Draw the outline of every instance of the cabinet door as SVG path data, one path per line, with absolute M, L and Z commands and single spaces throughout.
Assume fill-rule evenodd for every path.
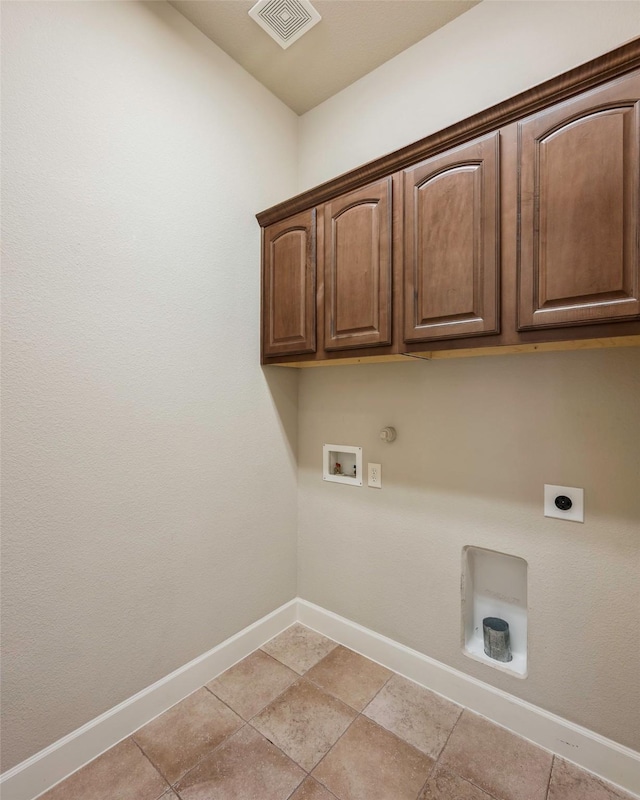
M 316 350 L 315 289 L 315 210 L 311 209 L 265 228 L 263 244 L 263 356 L 310 353 Z
M 638 198 L 640 175 L 638 158 L 640 127 L 640 75 L 636 74 L 544 111 L 519 124 L 520 181 L 519 200 L 520 229 L 519 240 L 518 328 L 525 329 L 603 322 L 632 317 L 640 313 L 638 252 L 640 235 Z
M 499 329 L 498 287 L 499 271 L 499 210 L 498 197 L 499 133 L 493 134 L 432 158 L 404 171 L 405 290 L 404 305 L 404 338 L 407 343 L 496 333 Z
M 367 187 L 352 192 L 327 203 L 324 209 L 324 227 L 325 350 L 336 350 L 390 344 L 391 338 L 392 259 L 391 214 L 392 178 L 386 178 Z

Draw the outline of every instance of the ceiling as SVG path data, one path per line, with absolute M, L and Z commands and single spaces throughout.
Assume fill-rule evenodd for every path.
M 169 0 L 170 4 L 185 16 L 209 38 L 299 115 L 304 113 L 444 25 L 477 4 L 480 0 L 313 0 L 313 5 L 321 15 L 322 20 L 285 51 L 247 15 L 256 0 Z

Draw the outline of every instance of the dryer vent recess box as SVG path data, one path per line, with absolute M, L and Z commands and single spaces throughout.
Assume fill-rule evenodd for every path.
M 527 598 L 527 580 L 528 566 L 525 560 L 517 556 L 466 545 L 462 554 L 462 613 L 461 628 L 462 648 L 465 655 L 486 665 L 522 678 L 527 676 L 528 605 Z M 485 654 L 483 639 L 483 619 L 487 617 L 497 617 L 506 621 L 509 625 L 512 659 L 509 663 L 496 661 Z

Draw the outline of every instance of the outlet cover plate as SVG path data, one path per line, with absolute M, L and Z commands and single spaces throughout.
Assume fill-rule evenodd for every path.
M 584 523 L 584 490 L 581 488 L 544 484 L 544 516 L 577 522 Z M 556 506 L 555 501 L 558 496 L 564 496 L 569 497 L 572 503 L 571 508 L 565 511 Z
M 381 470 L 381 464 L 375 463 L 368 463 L 368 485 L 369 487 L 381 489 L 382 487 Z

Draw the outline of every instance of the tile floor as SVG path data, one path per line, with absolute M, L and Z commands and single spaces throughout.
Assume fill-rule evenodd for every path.
M 271 800 L 622 800 L 630 797 L 571 764 L 297 623 L 44 795 L 43 800 Z

